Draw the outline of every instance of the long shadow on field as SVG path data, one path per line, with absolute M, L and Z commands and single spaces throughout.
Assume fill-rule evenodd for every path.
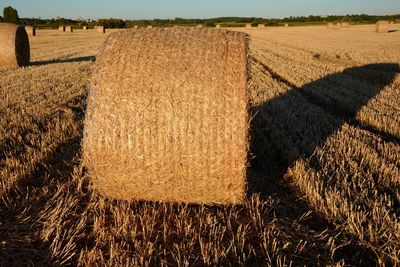
M 253 64 L 260 64 L 263 72 L 290 87 L 290 91 L 259 105 L 252 106 L 252 116 L 250 154 L 251 162 L 248 172 L 249 194 L 258 193 L 263 199 L 271 195 L 279 199 L 286 211 L 277 216 L 285 216 L 290 213 L 292 217 L 301 216 L 301 212 L 309 210 L 306 203 L 299 202 L 295 193 L 285 182 L 283 178 L 289 167 L 293 165 L 298 158 L 311 156 L 316 148 L 323 143 L 346 123 L 350 124 L 375 133 L 385 140 L 400 144 L 399 138 L 368 125 L 363 124 L 356 119 L 357 112 L 359 111 L 386 86 L 393 82 L 396 74 L 400 73 L 399 64 L 372 64 L 359 67 L 349 68 L 340 73 L 330 75 L 299 88 L 292 84 L 270 68 L 253 57 Z M 324 218 L 314 218 L 312 224 L 318 229 L 318 224 L 324 225 Z M 361 261 L 365 264 L 372 263 L 367 261 L 360 255 Z M 347 253 L 356 253 L 357 251 L 347 251 Z
M 348 69 L 344 72 L 329 76 L 300 88 L 295 88 L 290 92 L 253 108 L 255 116 L 252 127 L 254 136 L 251 146 L 251 151 L 255 157 L 249 172 L 249 189 L 254 193 L 259 193 L 266 198 L 271 195 L 285 204 L 273 209 L 279 219 L 275 221 L 271 214 L 262 214 L 262 220 L 273 220 L 280 229 L 287 229 L 285 233 L 294 245 L 306 240 L 309 244 L 298 257 L 294 256 L 292 260 L 324 265 L 329 252 L 322 237 L 314 237 L 316 231 L 325 235 L 326 222 L 307 220 L 307 225 L 299 226 L 296 221 L 307 209 L 294 200 L 293 194 L 282 184 L 280 179 L 290 165 L 302 155 L 310 155 L 315 149 L 317 145 L 322 143 L 346 122 L 353 123 L 356 112 L 388 84 L 392 81 L 395 74 L 399 72 L 398 64 L 380 64 Z M 58 203 L 57 193 L 61 190 L 76 192 L 64 184 L 71 180 L 71 172 L 80 164 L 78 159 L 81 141 L 80 137 L 60 146 L 31 176 L 19 185 L 14 194 L 9 195 L 7 199 L 0 201 L 0 267 L 4 261 L 8 265 L 30 265 L 61 264 L 63 259 L 56 255 L 52 255 L 52 243 L 55 233 L 44 237 L 41 228 L 49 223 L 49 218 L 53 218 L 53 230 L 57 233 L 60 228 L 66 233 L 74 231 L 74 219 L 80 215 L 89 217 L 85 235 L 75 237 L 70 241 L 62 236 L 53 244 L 60 244 L 58 250 L 66 250 L 65 254 L 72 257 L 65 262 L 77 266 L 80 251 L 87 248 L 89 250 L 96 246 L 94 223 L 91 219 L 97 211 L 86 210 L 88 199 L 77 198 L 78 202 L 71 206 L 72 214 L 64 214 L 58 211 L 54 198 Z M 163 250 L 173 251 L 175 242 L 179 244 L 187 242 L 185 238 L 177 236 L 179 225 L 172 215 L 181 213 L 178 206 L 165 210 L 161 205 L 159 218 L 172 218 L 170 224 L 173 242 L 164 242 L 158 231 L 162 226 L 147 240 L 153 242 L 160 256 Z M 133 258 L 136 245 L 140 244 L 142 237 L 129 238 L 129 234 L 120 240 L 115 241 L 112 232 L 106 236 L 103 249 L 105 254 L 109 253 L 111 246 L 109 240 L 127 248 L 126 255 Z M 348 264 L 354 262 L 367 267 L 372 264 L 366 259 L 356 259 L 358 251 L 354 245 L 354 251 L 349 251 L 343 256 Z M 229 221 L 237 224 L 233 228 L 235 234 L 241 221 L 250 221 L 247 210 L 239 208 L 241 217 Z M 205 207 L 205 211 L 201 211 L 204 217 L 214 214 L 226 214 L 224 207 Z M 249 242 L 261 243 L 263 232 L 251 231 L 247 232 Z M 149 204 L 141 202 L 131 203 L 132 212 L 147 212 L 141 207 Z M 199 224 L 196 216 L 202 207 L 190 206 L 194 227 Z M 77 108 L 73 105 L 68 107 L 73 111 L 78 119 L 82 119 L 84 106 Z M 118 213 L 114 216 L 111 208 L 107 215 L 107 227 L 118 218 Z M 263 267 L 263 257 L 268 257 L 258 250 L 254 262 Z M 265 66 L 265 70 L 284 83 L 289 83 Z M 54 213 L 43 218 L 39 215 L 46 209 Z M 396 138 L 376 131 L 387 139 Z M 328 98 L 323 95 L 328 91 L 334 96 Z M 219 226 L 227 223 L 220 217 Z M 76 199 L 71 196 L 70 205 Z M 117 202 L 110 202 L 110 208 Z M 365 253 L 357 257 L 362 258 Z M 234 238 L 228 235 L 227 239 Z
M 91 61 L 95 61 L 95 56 L 84 56 L 86 57 L 82 57 L 63 59 L 59 59 L 44 61 L 39 61 L 31 62 L 31 65 L 34 66 L 38 66 L 52 64 L 66 63 L 79 62 Z
M 40 214 L 45 208 L 51 198 L 57 193 L 59 189 L 66 181 L 70 180 L 75 167 L 79 165 L 78 157 L 80 152 L 81 136 L 72 138 L 56 147 L 50 155 L 39 164 L 36 167 L 33 173 L 27 173 L 25 177 L 20 177 L 12 189 L 0 195 L 0 266 L 60 266 L 60 259 L 53 256 L 50 247 L 51 240 L 44 241 L 41 236 L 41 221 Z M 79 96 L 66 103 L 66 108 L 70 109 L 79 125 L 84 115 L 82 106 L 85 101 L 85 96 Z

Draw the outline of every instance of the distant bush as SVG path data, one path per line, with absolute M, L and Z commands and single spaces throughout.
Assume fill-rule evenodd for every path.
M 127 25 L 126 25 L 125 21 L 124 21 L 120 19 L 101 19 L 95 24 L 98 26 L 104 26 L 106 28 L 126 28 Z
M 17 10 L 9 6 L 10 7 L 5 7 L 3 10 L 3 14 L 4 16 L 3 21 L 9 23 L 19 24 L 19 18 Z

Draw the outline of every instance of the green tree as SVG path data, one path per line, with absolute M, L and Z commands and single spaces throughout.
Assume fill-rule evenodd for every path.
M 10 23 L 19 24 L 19 19 L 17 10 L 9 6 L 10 7 L 5 7 L 3 11 L 3 21 L 6 22 Z

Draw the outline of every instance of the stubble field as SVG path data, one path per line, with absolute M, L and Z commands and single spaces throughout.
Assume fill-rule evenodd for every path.
M 400 265 L 400 36 L 399 25 L 394 25 L 392 33 L 376 34 L 373 26 L 356 26 L 334 30 L 318 27 L 271 28 L 246 30 L 251 39 L 250 63 L 252 80 L 249 90 L 252 116 L 250 153 L 251 165 L 248 170 L 249 197 L 245 205 L 220 207 L 108 200 L 98 195 L 91 185 L 85 169 L 81 167 L 81 145 L 86 98 L 91 69 L 98 48 L 106 36 L 93 31 L 68 33 L 39 30 L 37 36 L 31 38 L 32 65 L 26 69 L 0 69 L 0 265 L 147 265 L 180 266 L 225 265 L 331 265 Z

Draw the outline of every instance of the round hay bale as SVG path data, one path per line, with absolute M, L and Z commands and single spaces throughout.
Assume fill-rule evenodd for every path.
M 203 26 L 204 25 L 201 24 L 197 25 L 197 28 L 202 28 Z
M 249 124 L 247 91 L 248 73 L 248 36 L 244 33 L 204 28 L 179 27 L 166 29 L 161 28 L 130 30 L 111 34 L 106 40 L 97 56 L 92 75 L 85 124 L 83 148 L 83 158 L 94 184 L 100 193 L 111 198 L 131 200 L 135 199 L 172 202 L 237 204 L 244 201 L 246 189 L 246 173 L 248 146 L 248 130 Z
M 290 24 L 286 23 L 285 22 L 284 27 L 289 27 L 289 25 Z
M 73 33 L 73 26 L 66 26 L 65 29 L 66 33 L 67 32 Z
M 30 48 L 29 39 L 26 31 L 24 27 L 13 24 L 5 23 L 0 23 L 0 67 L 11 68 L 16 67 L 25 66 L 29 65 L 30 59 Z
M 83 26 L 83 30 L 86 31 L 88 30 L 88 27 L 87 26 Z
M 341 25 L 341 27 L 346 28 L 350 27 L 350 23 L 346 22 L 343 22 L 339 25 Z
M 139 28 L 137 24 L 136 26 L 135 24 L 134 29 L 138 29 Z
M 64 32 L 65 32 L 66 28 L 65 30 L 65 26 L 59 26 L 58 30 Z
M 261 29 L 265 28 L 265 24 L 258 24 L 258 28 L 262 28 Z
M 328 23 L 327 26 L 328 29 L 336 29 L 335 24 L 333 23 Z
M 250 29 L 252 28 L 252 24 L 250 23 L 246 23 L 245 26 L 245 28 Z
M 389 21 L 383 20 L 376 22 L 376 27 L 375 29 L 376 33 L 388 33 L 389 31 L 390 24 Z
M 152 25 L 148 25 L 147 28 L 148 29 L 152 29 L 154 27 Z
M 36 36 L 36 28 L 32 26 L 25 26 L 25 29 L 29 37 L 30 36 Z
M 219 28 L 217 29 L 221 28 L 221 25 L 220 24 L 216 24 L 216 28 Z
M 105 27 L 103 26 L 97 26 L 96 31 L 97 29 L 97 32 L 101 33 L 105 33 Z

